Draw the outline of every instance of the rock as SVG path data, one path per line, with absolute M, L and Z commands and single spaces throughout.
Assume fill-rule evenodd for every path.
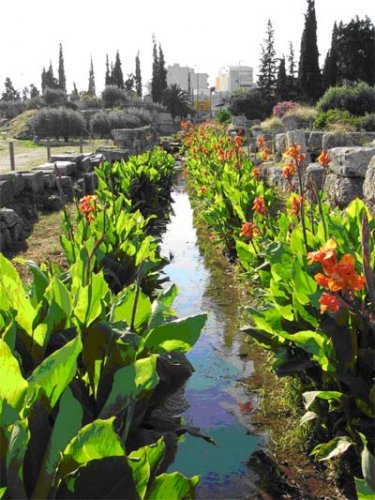
M 56 177 L 54 173 L 52 172 L 41 171 L 43 172 L 43 177 L 44 187 L 47 189 L 53 189 L 56 185 Z
M 44 187 L 43 177 L 43 173 L 40 171 L 34 171 L 26 173 L 22 173 L 22 177 L 24 178 L 25 184 L 25 190 L 30 191 L 34 193 L 39 193 L 43 191 Z
M 86 183 L 84 178 L 79 178 L 73 185 L 76 197 L 80 198 L 86 195 Z
M 286 135 L 285 133 L 275 134 L 275 149 L 277 152 L 284 153 L 286 149 Z
M 329 132 L 323 134 L 322 147 L 324 149 L 329 149 L 338 147 L 364 146 L 370 142 L 375 139 L 375 132 Z
M 23 219 L 17 214 L 14 210 L 6 208 L 2 208 L 0 211 L 0 232 L 4 234 L 4 245 L 10 246 L 12 242 L 15 242 L 21 239 L 24 223 Z
M 56 179 L 56 183 L 60 191 L 60 188 L 66 196 L 67 195 L 70 200 L 74 197 L 74 192 L 73 183 L 71 177 L 67 176 L 60 176 L 62 177 L 57 176 Z
M 56 161 L 54 164 L 58 172 L 61 176 L 68 176 L 75 175 L 77 171 L 77 167 L 76 163 L 68 161 Z
M 324 133 L 322 132 L 317 132 L 313 131 L 313 132 L 308 133 L 307 144 L 308 149 L 314 151 L 318 150 L 319 151 L 323 149 L 323 137 Z
M 273 187 L 277 187 L 284 188 L 285 182 L 285 180 L 282 174 L 282 167 L 277 166 L 274 166 L 267 168 L 267 174 L 268 184 Z
M 95 153 L 97 154 L 91 156 L 90 158 L 91 168 L 90 170 L 92 170 L 92 168 L 97 167 L 104 161 L 104 158 L 103 154 L 99 153 Z
M 87 173 L 83 174 L 83 178 L 85 181 L 85 190 L 86 194 L 89 194 L 94 192 L 97 186 L 98 182 L 96 175 L 94 172 L 89 172 L 91 173 Z
M 44 202 L 44 206 L 46 210 L 55 211 L 57 211 L 61 209 L 63 205 L 61 199 L 59 195 L 53 194 L 55 195 L 52 195 L 48 196 Z
M 53 172 L 55 171 L 53 163 L 46 162 L 32 169 L 33 171 L 37 171 L 41 170 L 47 172 Z
M 4 228 L 0 230 L 0 250 L 2 251 L 11 246 L 12 245 L 12 241 L 9 230 L 6 228 Z
M 13 188 L 12 186 L 14 196 L 17 197 L 23 191 L 25 186 L 25 182 L 20 172 L 9 172 L 11 173 L 1 174 L 0 177 L 0 181 L 5 180 L 9 180 L 12 182 Z
M 289 130 L 286 134 L 286 149 L 294 145 L 299 145 L 301 148 L 301 152 L 305 152 L 306 150 L 305 133 L 303 129 L 299 129 L 295 130 Z
M 317 191 L 321 190 L 323 186 L 323 184 L 325 168 L 323 167 L 318 163 L 311 163 L 307 166 L 305 176 L 305 185 L 308 189 L 311 182 L 313 182 Z
M 5 206 L 7 205 L 13 201 L 14 193 L 13 184 L 12 180 L 8 179 L 9 180 L 0 180 L 0 208 L 1 206 Z
M 294 130 L 298 128 L 298 124 L 297 119 L 293 116 L 284 116 L 282 119 L 282 123 L 286 131 L 290 131 Z
M 373 205 L 375 202 L 375 156 L 373 156 L 368 166 L 368 167 L 363 185 L 363 193 L 365 200 L 372 203 Z
M 49 160 L 51 163 L 60 162 L 66 162 L 73 163 L 77 165 L 78 165 L 81 160 L 84 156 L 85 155 L 81 153 L 69 152 L 65 152 L 67 153 L 57 154 L 52 154 Z
M 332 204 L 341 208 L 345 208 L 350 202 L 356 198 L 363 198 L 363 178 L 359 177 L 344 177 L 337 175 L 334 173 L 329 173 L 326 177 L 324 188 Z
M 7 208 L 4 208 L 0 209 L 0 227 L 8 227 L 6 228 L 12 227 L 17 224 L 21 222 L 22 222 L 22 218 L 12 209 Z
M 84 172 L 88 172 L 92 170 L 91 155 L 83 157 L 79 163 L 79 169 Z
M 370 161 L 375 154 L 375 147 L 337 147 L 339 148 L 334 148 L 329 151 L 329 155 L 331 160 L 329 167 L 332 172 L 343 177 L 359 177 L 364 178 Z

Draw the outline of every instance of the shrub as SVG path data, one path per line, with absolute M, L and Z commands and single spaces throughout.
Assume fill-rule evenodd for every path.
M 317 104 L 318 111 L 327 111 L 331 109 L 335 109 L 346 110 L 350 113 L 357 116 L 361 116 L 375 111 L 375 89 L 364 82 L 359 83 L 351 86 L 348 85 L 340 87 L 330 87 L 320 99 Z
M 289 111 L 295 110 L 296 108 L 300 107 L 300 104 L 296 102 L 292 101 L 280 101 L 282 102 L 278 102 L 273 108 L 272 114 L 276 117 L 281 118 Z
M 102 100 L 98 97 L 88 93 L 82 93 L 79 98 L 77 104 L 80 110 L 81 109 L 101 109 L 103 105 Z
M 102 93 L 102 101 L 105 108 L 111 108 L 121 106 L 125 104 L 128 100 L 125 91 L 121 89 L 115 85 L 109 85 L 105 87 Z
M 275 116 L 267 119 L 262 122 L 261 122 L 260 126 L 263 131 L 270 133 L 274 132 L 276 128 L 276 130 L 283 125 L 281 120 L 279 117 Z
M 102 138 L 111 138 L 111 130 L 122 128 L 137 128 L 151 122 L 149 120 L 146 124 L 146 119 L 150 118 L 147 111 L 143 112 L 145 110 L 139 110 L 140 112 L 136 112 L 134 108 L 129 108 L 128 110 L 100 111 L 94 114 L 91 120 L 91 133 Z
M 6 101 L 0 100 L 0 117 L 2 118 L 11 119 L 17 116 L 23 112 L 24 108 L 24 104 L 20 101 Z
M 357 128 L 358 130 L 369 131 L 375 131 L 375 113 L 367 113 L 367 114 L 363 116 L 356 119 Z
M 229 123 L 230 121 L 232 116 L 231 112 L 227 109 L 222 109 L 217 112 L 216 117 L 220 124 Z
M 144 126 L 149 125 L 152 121 L 152 117 L 150 112 L 146 109 L 139 107 L 129 107 L 128 109 L 127 107 L 127 112 L 132 115 L 137 116 L 140 120 L 142 126 Z
M 338 130 L 339 129 L 343 131 L 352 131 L 356 130 L 356 121 L 355 117 L 346 110 L 336 109 L 331 109 L 326 112 L 320 112 L 316 118 L 314 122 L 314 128 L 317 129 Z
M 44 97 L 45 103 L 47 106 L 56 107 L 62 106 L 66 104 L 67 102 L 67 96 L 66 92 L 60 89 L 56 89 L 46 88 L 44 93 Z
M 296 120 L 308 122 L 309 121 L 314 121 L 318 114 L 317 110 L 313 107 L 307 106 L 300 106 L 286 112 L 285 116 L 292 116 L 296 118 Z
M 260 119 L 262 120 L 268 117 L 271 113 L 272 109 L 272 105 L 268 104 L 262 96 L 261 92 L 257 89 L 251 89 L 246 93 L 230 99 L 229 109 L 233 115 L 237 116 L 240 115 L 245 115 L 248 120 Z
M 44 109 L 39 111 L 36 116 L 32 119 L 31 124 L 34 134 L 43 138 L 55 137 L 57 139 L 63 137 L 65 141 L 68 141 L 70 137 L 80 137 L 87 134 L 86 125 L 85 121 L 81 113 L 70 109 L 60 108 L 61 109 L 54 108 L 50 109 Z

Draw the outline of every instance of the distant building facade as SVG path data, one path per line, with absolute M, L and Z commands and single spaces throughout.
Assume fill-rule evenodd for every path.
M 208 81 L 208 73 L 195 73 L 194 69 L 187 66 L 181 66 L 177 63 L 167 67 L 167 85 L 177 84 L 178 85 L 192 96 L 209 96 Z
M 253 68 L 249 66 L 237 65 L 239 66 L 230 66 L 222 67 L 219 71 L 215 84 L 215 88 L 217 92 L 226 92 L 231 93 L 235 90 L 240 89 L 249 89 L 254 87 L 253 72 Z

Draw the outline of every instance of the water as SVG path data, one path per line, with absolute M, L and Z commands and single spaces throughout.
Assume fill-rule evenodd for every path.
M 260 445 L 260 437 L 250 432 L 250 410 L 255 403 L 244 381 L 253 373 L 252 361 L 242 361 L 239 355 L 241 336 L 238 332 L 238 291 L 232 283 L 231 276 L 223 269 L 213 266 L 210 270 L 199 248 L 196 231 L 193 225 L 193 213 L 182 178 L 172 194 L 174 212 L 163 239 L 162 253 L 173 256 L 171 263 L 164 269 L 170 280 L 178 286 L 179 294 L 173 305 L 180 317 L 207 311 L 209 316 L 201 338 L 187 356 L 196 370 L 185 385 L 183 397 L 187 408 L 182 414 L 187 424 L 198 427 L 215 440 L 216 446 L 188 434 L 179 446 L 175 462 L 168 471 L 178 470 L 187 475 L 199 474 L 201 478 L 197 491 L 197 498 L 221 499 L 252 498 L 256 495 L 255 477 L 246 464 L 249 457 Z

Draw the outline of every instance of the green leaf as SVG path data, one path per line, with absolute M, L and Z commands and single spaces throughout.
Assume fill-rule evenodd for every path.
M 156 368 L 157 355 L 153 355 L 147 358 L 143 358 L 136 361 L 132 364 L 124 367 L 116 371 L 110 393 L 106 402 L 99 416 L 103 418 L 118 414 L 122 411 L 129 405 L 130 401 L 140 397 L 146 397 L 156 386 L 159 380 Z
M 312 450 L 311 455 L 315 455 L 320 461 L 327 460 L 340 455 L 344 453 L 348 448 L 354 444 L 352 440 L 347 436 L 340 436 L 333 439 L 326 443 L 322 443 L 314 447 L 313 452 Z
M 7 487 L 6 486 L 4 487 L 0 487 L 0 499 L 4 498 L 5 495 L 7 491 Z
M 317 418 L 318 418 L 318 416 L 315 412 L 311 411 L 307 411 L 302 417 L 300 421 L 300 425 L 306 424 L 306 423 L 311 421 Z
M 30 433 L 28 427 L 28 423 L 27 418 L 16 422 L 12 427 L 6 458 L 7 479 L 10 498 L 27 498 L 24 486 L 23 468 L 24 460 L 28 442 L 30 438 Z
M 122 292 L 112 311 L 112 321 L 125 321 L 130 327 L 134 303 L 136 293 L 134 288 L 128 288 L 124 293 Z M 148 296 L 141 291 L 139 292 L 134 325 L 136 332 L 145 324 L 149 321 L 152 311 L 151 302 Z
M 88 286 L 80 287 L 77 292 L 76 306 L 74 309 L 74 314 L 80 322 L 80 323 L 86 327 L 90 326 L 93 322 L 101 316 L 103 310 L 103 306 L 102 304 L 105 297 L 109 291 L 109 287 L 104 278 L 103 273 L 93 274 L 90 275 L 90 283 Z
M 48 498 L 48 493 L 53 484 L 54 476 L 61 458 L 61 451 L 65 449 L 68 444 L 81 427 L 83 415 L 83 410 L 81 405 L 74 397 L 69 387 L 67 387 L 64 392 L 60 400 L 58 413 L 53 427 L 52 432 L 46 453 L 40 471 L 35 490 L 33 494 L 33 498 Z
M 29 379 L 29 392 L 34 391 L 38 385 L 43 389 L 49 401 L 51 410 L 55 405 L 63 392 L 75 375 L 77 368 L 77 359 L 82 349 L 82 344 L 79 334 L 75 339 L 69 342 L 63 347 L 56 351 L 44 360 L 33 372 Z
M 374 500 L 375 496 L 375 490 L 371 489 L 365 479 L 362 479 L 354 477 L 357 496 L 359 500 Z
M 365 445 L 361 454 L 361 463 L 363 476 L 371 490 L 375 491 L 375 461 L 374 457 L 370 452 L 367 446 Z
M 145 338 L 145 346 L 156 351 L 167 351 L 165 352 L 175 351 L 185 353 L 189 351 L 199 338 L 202 329 L 207 319 L 207 314 L 199 314 L 201 315 L 192 316 L 180 319 L 160 326 L 150 331 Z
M 158 295 L 157 299 L 153 301 L 152 306 L 152 312 L 150 321 L 148 325 L 148 329 L 154 328 L 163 324 L 166 318 L 175 315 L 174 311 L 171 307 L 174 300 L 178 293 L 177 286 L 173 284 L 165 290 L 164 290 Z
M 7 344 L 3 339 L 0 339 L 0 381 L 1 379 L 0 388 L 0 398 L 4 400 L 18 412 L 20 412 L 28 387 L 28 383 L 23 376 L 18 361 Z
M 178 472 L 174 472 L 172 473 L 165 473 L 157 476 L 151 489 L 147 497 L 150 500 L 162 500 L 171 499 L 175 500 L 180 499 L 195 498 L 195 489 L 199 481 L 199 477 L 195 476 L 188 478 Z
M 305 330 L 307 331 L 301 331 L 294 334 L 283 334 L 283 336 L 304 350 L 312 355 L 312 359 L 317 362 L 324 371 L 331 372 L 336 370 L 331 360 L 332 356 L 332 345 L 325 336 L 315 331 Z
M 341 401 L 344 396 L 344 394 L 340 392 L 336 391 L 309 391 L 304 393 L 303 394 L 304 404 L 306 411 L 310 408 L 316 399 L 316 398 L 328 401 L 334 400 L 337 401 Z
M 62 477 L 70 473 L 78 467 L 91 461 L 96 459 L 100 459 L 105 457 L 122 456 L 126 456 L 120 439 L 114 430 L 113 425 L 115 417 L 105 420 L 97 419 L 84 427 L 76 434 L 65 449 L 63 453 L 62 461 L 59 468 L 59 477 Z

